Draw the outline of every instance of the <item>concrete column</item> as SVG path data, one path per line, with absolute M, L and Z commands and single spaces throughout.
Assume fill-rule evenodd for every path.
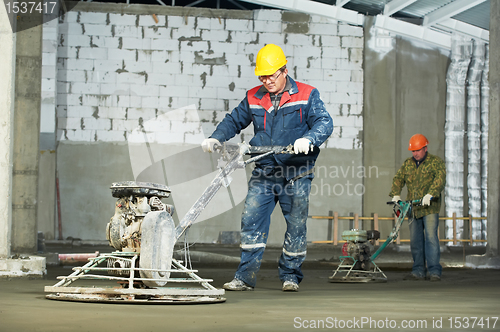
M 487 239 L 488 241 L 486 255 L 472 255 L 466 257 L 466 265 L 472 267 L 485 267 L 500 268 L 500 230 L 499 226 L 500 218 L 500 155 L 498 152 L 500 149 L 500 59 L 500 1 L 491 1 L 490 10 L 490 40 L 489 49 L 490 53 L 489 72 L 489 83 L 490 89 L 489 112 L 488 153 L 488 180 Z
M 11 243 L 12 203 L 12 183 L 13 145 L 13 131 L 14 97 L 14 85 L 16 42 L 16 36 L 12 31 L 8 15 L 5 6 L 0 6 L 0 59 L 3 59 L 0 63 L 0 97 L 0 139 L 0 174 L 0 258 L 10 257 Z
M 12 251 L 18 253 L 31 253 L 36 252 L 37 246 L 37 223 L 36 225 L 38 174 L 41 95 L 42 42 L 42 14 L 32 13 L 28 15 L 20 15 L 17 21 L 18 27 L 16 35 L 15 103 L 14 118 L 14 149 L 12 192 Z M 24 31 L 23 27 L 33 27 Z

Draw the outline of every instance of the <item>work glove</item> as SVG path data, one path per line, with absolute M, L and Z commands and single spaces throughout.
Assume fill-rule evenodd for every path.
M 433 197 L 432 195 L 428 194 L 426 194 L 423 198 L 421 202 L 422 206 L 430 206 L 431 202 L 431 200 Z
M 401 200 L 401 197 L 397 195 L 395 195 L 394 197 L 393 195 L 392 201 L 397 203 L 397 202 Z
M 309 151 L 313 151 L 314 147 L 314 146 L 309 139 L 305 138 L 300 138 L 296 140 L 294 144 L 294 153 L 296 154 L 300 153 L 304 153 L 307 155 Z
M 221 144 L 217 139 L 213 138 L 207 138 L 202 142 L 201 146 L 204 152 L 214 152 L 214 149 L 221 146 Z

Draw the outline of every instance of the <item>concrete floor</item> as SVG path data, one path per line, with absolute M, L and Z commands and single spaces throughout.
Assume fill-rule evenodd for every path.
M 309 263 L 304 266 L 305 278 L 298 293 L 282 293 L 276 267 L 266 264 L 259 274 L 256 290 L 247 292 L 225 292 L 226 302 L 213 304 L 177 305 L 146 305 L 87 303 L 49 300 L 45 298 L 44 287 L 54 285 L 58 275 L 67 275 L 72 272 L 69 267 L 49 266 L 47 277 L 43 279 L 0 279 L 0 331 L 289 331 L 301 328 L 334 330 L 335 326 L 344 330 L 369 330 L 373 329 L 401 331 L 410 329 L 421 330 L 455 331 L 459 324 L 469 323 L 467 330 L 500 330 L 500 323 L 497 319 L 500 315 L 500 270 L 477 270 L 445 267 L 442 282 L 418 281 L 406 281 L 402 278 L 410 271 L 406 268 L 395 269 L 388 266 L 384 271 L 388 277 L 388 283 L 364 284 L 349 284 L 329 283 L 328 278 L 332 273 L 332 265 L 326 261 L 316 264 Z M 197 266 L 193 262 L 193 268 L 198 269 L 198 276 L 212 279 L 215 287 L 220 288 L 223 283 L 232 279 L 235 267 L 232 263 L 215 268 L 202 263 Z M 477 317 L 476 325 L 472 328 L 473 317 Z M 100 281 L 87 281 L 98 285 Z M 483 326 L 478 325 L 481 318 Z

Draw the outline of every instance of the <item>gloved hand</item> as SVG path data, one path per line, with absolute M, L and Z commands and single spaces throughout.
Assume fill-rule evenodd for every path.
M 397 202 L 401 200 L 401 197 L 397 195 L 393 196 L 392 200 L 393 202 Z
M 422 206 L 430 206 L 431 202 L 431 200 L 433 197 L 432 195 L 428 194 L 426 194 L 423 198 L 421 202 Z
M 214 151 L 215 147 L 221 146 L 221 144 L 217 139 L 213 138 L 207 138 L 202 142 L 201 146 L 204 152 L 210 152 L 210 153 Z
M 294 150 L 295 154 L 301 153 L 305 153 L 307 155 L 309 151 L 313 151 L 314 147 L 314 146 L 309 139 L 305 138 L 300 138 L 296 140 L 294 144 Z

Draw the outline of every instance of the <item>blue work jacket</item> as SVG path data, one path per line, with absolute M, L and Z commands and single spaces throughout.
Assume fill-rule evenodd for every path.
M 227 114 L 210 137 L 225 142 L 238 134 L 252 122 L 254 127 L 254 136 L 248 143 L 252 146 L 287 146 L 294 143 L 298 138 L 308 138 L 314 146 L 314 150 L 307 154 L 278 154 L 262 159 L 256 163 L 256 167 L 264 169 L 268 172 L 277 167 L 281 166 L 287 179 L 291 179 L 312 168 L 319 153 L 319 146 L 333 133 L 333 121 L 320 97 L 319 91 L 312 86 L 295 81 L 291 78 L 287 77 L 291 86 L 289 90 L 284 92 L 280 101 L 279 108 L 275 110 L 268 92 L 260 84 L 247 92 L 246 96 L 237 107 L 233 109 L 231 113 Z

